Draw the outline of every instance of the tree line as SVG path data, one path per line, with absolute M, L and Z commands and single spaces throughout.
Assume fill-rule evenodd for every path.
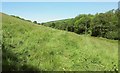
M 37 21 L 33 21 L 33 22 L 29 20 L 25 20 L 24 18 L 21 18 L 17 16 L 11 15 L 14 17 L 30 22 L 40 25 L 42 25 L 50 27 L 57 29 L 68 31 L 73 32 L 79 34 L 84 34 L 97 37 L 101 37 L 109 39 L 119 40 L 119 31 L 118 33 L 120 25 L 119 24 L 120 14 L 120 10 L 118 9 L 115 10 L 115 9 L 112 10 L 108 11 L 104 13 L 96 13 L 95 15 L 89 14 L 81 14 L 77 16 L 74 18 L 66 19 L 62 20 L 52 21 L 44 23 L 37 23 Z
M 120 11 L 118 9 L 114 10 L 115 9 L 108 11 L 104 13 L 96 13 L 95 15 L 89 14 L 81 14 L 77 16 L 74 18 L 61 20 L 48 22 L 46 23 L 42 23 L 42 25 L 43 25 L 57 29 L 64 30 L 77 33 L 78 34 L 85 34 L 97 37 L 102 37 L 104 38 L 117 40 L 119 39 L 118 34 L 119 25 L 118 24 L 118 20 L 120 16 Z

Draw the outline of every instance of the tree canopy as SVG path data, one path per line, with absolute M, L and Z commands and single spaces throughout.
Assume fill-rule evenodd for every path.
M 83 14 L 79 15 L 74 18 L 61 20 L 55 21 L 44 23 L 44 25 L 50 27 L 62 30 L 64 30 L 77 33 L 78 34 L 85 34 L 97 37 L 102 37 L 110 39 L 119 39 L 118 36 L 118 19 L 119 11 L 118 9 L 114 10 L 115 9 L 108 11 L 104 13 L 96 13 L 95 15 L 89 14 Z

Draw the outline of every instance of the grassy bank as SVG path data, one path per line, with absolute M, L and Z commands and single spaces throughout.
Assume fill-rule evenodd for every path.
M 68 70 L 91 71 L 95 70 L 93 71 L 113 70 L 111 71 L 118 69 L 118 41 L 105 39 L 103 38 L 93 37 L 85 35 L 78 35 L 74 33 L 60 30 L 54 29 L 40 25 L 37 25 L 33 23 L 22 20 L 19 19 L 5 14 L 2 14 L 3 20 L 2 26 L 3 32 L 3 46 L 2 44 L 3 50 L 3 70 L 60 70 L 64 71 L 63 70 L 69 71 Z

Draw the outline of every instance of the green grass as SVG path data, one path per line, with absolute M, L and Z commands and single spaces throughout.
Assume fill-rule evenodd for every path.
M 54 29 L 40 25 L 36 25 L 36 24 L 21 20 L 5 14 L 2 14 L 3 20 L 2 26 L 3 32 L 3 70 L 45 70 L 64 71 L 62 70 L 69 71 L 103 71 L 103 70 L 107 71 L 109 70 L 113 71 L 117 69 L 118 69 L 118 41 L 113 40 L 109 40 L 104 38 L 93 37 L 85 35 L 77 35 L 77 34 L 65 31 L 59 30 Z

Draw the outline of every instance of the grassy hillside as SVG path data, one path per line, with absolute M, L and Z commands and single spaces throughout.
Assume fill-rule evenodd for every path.
M 2 28 L 3 30 L 3 43 L 2 47 L 3 53 L 3 70 L 55 70 L 59 71 L 68 70 L 91 71 L 111 70 L 113 71 L 114 70 L 118 69 L 118 41 L 110 40 L 102 38 L 93 37 L 85 35 L 77 35 L 77 34 L 65 31 L 59 30 L 54 29 L 40 25 L 37 25 L 30 22 L 24 21 L 14 17 L 6 15 L 7 14 L 2 14 L 3 20 Z

